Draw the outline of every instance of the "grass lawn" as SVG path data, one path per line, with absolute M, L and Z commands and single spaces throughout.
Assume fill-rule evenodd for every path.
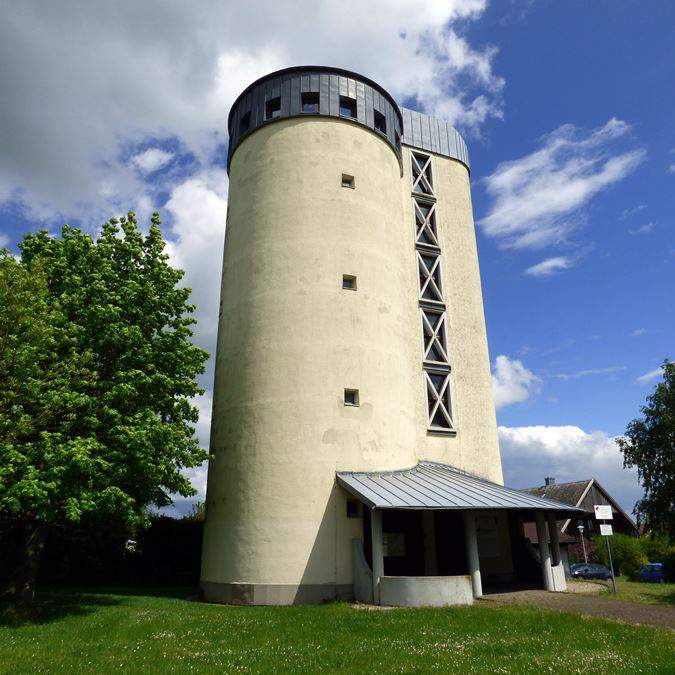
M 637 602 L 652 604 L 658 604 L 675 605 L 675 583 L 663 583 L 659 584 L 651 583 L 644 583 L 629 581 L 627 576 L 618 576 L 616 579 L 617 591 L 616 598 L 624 601 Z M 603 595 L 608 595 L 614 597 L 612 589 L 611 581 L 606 582 L 599 582 L 607 586 L 607 590 L 603 591 Z
M 138 589 L 125 594 L 61 590 L 42 591 L 38 615 L 30 622 L 16 623 L 5 613 L 0 624 L 0 673 L 59 671 L 100 673 L 118 670 L 133 672 L 305 671 L 344 672 L 422 672 L 432 670 L 448 672 L 603 672 L 673 672 L 675 665 L 675 638 L 672 632 L 526 607 L 503 606 L 436 609 L 355 610 L 345 603 L 289 607 L 233 607 L 202 604 L 181 599 L 188 593 L 180 590 L 144 592 Z

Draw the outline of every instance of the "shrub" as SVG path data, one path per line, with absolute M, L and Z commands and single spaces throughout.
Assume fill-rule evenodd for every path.
M 647 557 L 644 553 L 641 543 L 638 538 L 618 533 L 615 533 L 610 539 L 615 574 L 625 574 L 630 577 L 634 577 L 635 573 L 640 567 L 648 562 Z M 597 535 L 594 539 L 597 555 L 600 563 L 609 566 L 606 543 L 603 541 L 604 537 Z
M 671 547 L 667 537 L 661 536 L 651 536 L 647 537 L 643 537 L 639 539 L 643 551 L 649 562 L 664 562 L 664 560 L 668 555 L 672 547 Z

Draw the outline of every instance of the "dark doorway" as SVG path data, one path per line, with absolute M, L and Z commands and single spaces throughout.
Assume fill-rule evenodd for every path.
M 465 538 L 462 512 L 446 510 L 434 512 L 437 565 L 437 574 L 445 576 L 463 575 L 468 573 L 465 548 Z
M 424 512 L 420 510 L 382 510 L 382 519 L 384 559 L 384 574 L 395 576 L 425 576 Z M 440 510 L 433 512 L 433 525 L 436 555 L 436 575 L 443 576 L 464 575 L 468 573 L 465 550 L 464 528 L 462 513 L 457 511 Z M 372 568 L 371 511 L 364 508 L 364 553 L 369 566 Z

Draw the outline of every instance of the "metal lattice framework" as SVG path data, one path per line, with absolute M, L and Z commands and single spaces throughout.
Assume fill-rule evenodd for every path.
M 449 359 L 447 351 L 447 346 L 445 324 L 446 316 L 444 311 L 439 311 L 422 308 L 421 311 L 424 342 L 424 359 L 425 363 L 430 362 L 437 364 L 449 365 Z
M 450 372 L 441 372 L 425 371 L 425 376 L 427 387 L 428 415 L 430 428 L 436 430 L 450 430 L 454 429 L 452 414 L 450 390 Z
M 428 427 L 430 431 L 443 432 L 455 432 L 452 414 L 451 397 L 451 370 L 447 339 L 447 319 L 442 280 L 441 249 L 436 216 L 436 197 L 433 187 L 433 175 L 432 156 L 411 151 L 412 193 L 415 227 L 415 241 L 419 280 L 419 298 L 423 344 L 423 365 L 428 411 Z
M 416 227 L 416 245 L 440 249 L 436 223 L 436 203 L 423 200 L 417 198 L 413 198 Z
M 440 254 L 418 251 L 417 254 L 420 290 L 419 295 L 420 300 L 432 303 L 438 303 L 443 304 L 443 299 L 441 275 Z
M 433 187 L 431 164 L 431 156 L 413 152 L 411 152 L 412 174 L 413 180 L 412 193 L 420 193 L 431 196 L 435 195 Z

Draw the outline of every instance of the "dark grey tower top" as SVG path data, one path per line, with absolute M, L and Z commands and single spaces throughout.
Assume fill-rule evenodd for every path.
M 310 115 L 323 115 L 348 119 L 381 134 L 401 160 L 401 138 L 403 134 L 403 120 L 398 105 L 386 90 L 371 80 L 350 71 L 320 66 L 305 66 L 284 69 L 262 77 L 247 87 L 234 102 L 228 118 L 229 145 L 228 152 L 228 168 L 233 154 L 242 140 L 257 128 L 280 119 Z
M 382 136 L 401 162 L 401 143 L 458 160 L 469 169 L 469 159 L 466 145 L 460 134 L 446 121 L 426 114 L 406 109 L 400 109 L 393 97 L 382 87 L 368 78 L 347 70 L 322 66 L 298 66 L 273 72 L 253 82 L 239 95 L 233 104 L 228 117 L 229 144 L 227 165 L 229 169 L 232 156 L 243 139 L 262 126 L 280 119 L 310 115 L 328 116 L 346 119 L 366 127 Z

